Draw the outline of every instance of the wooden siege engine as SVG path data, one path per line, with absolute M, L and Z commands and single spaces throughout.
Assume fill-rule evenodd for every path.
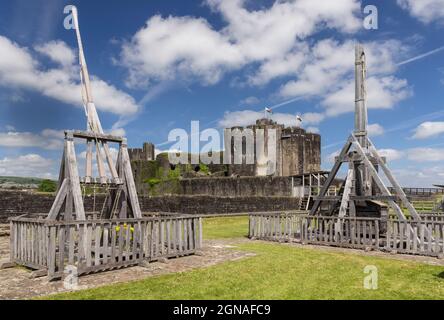
M 401 201 L 415 221 L 420 221 L 421 219 L 417 212 L 392 174 L 385 161 L 380 155 L 368 136 L 367 126 L 368 122 L 366 99 L 366 61 L 363 46 L 358 44 L 355 51 L 355 128 L 336 159 L 335 163 L 310 212 L 311 215 L 336 215 L 340 217 L 351 216 L 349 217 L 364 216 L 374 217 L 388 214 L 385 202 L 391 207 L 401 221 L 407 221 L 405 216 L 397 201 Z M 327 195 L 328 190 L 337 176 L 343 163 L 348 163 L 347 175 L 339 196 L 332 197 Z M 394 190 L 393 195 L 388 189 L 379 174 L 381 168 Z
M 117 218 L 138 218 L 142 217 L 132 172 L 127 147 L 127 142 L 125 138 L 106 135 L 103 130 L 93 99 L 90 80 L 82 43 L 79 26 L 77 9 L 72 6 L 73 24 L 76 32 L 79 52 L 80 73 L 83 103 L 87 119 L 87 131 L 66 131 L 63 156 L 61 164 L 59 179 L 59 185 L 56 198 L 48 216 L 47 220 L 86 220 L 85 209 L 82 194 L 82 189 L 93 188 L 99 188 L 106 191 L 106 199 L 100 211 L 100 218 L 106 219 Z M 78 172 L 78 165 L 74 143 L 74 139 L 80 139 L 86 142 L 86 174 L 84 178 L 80 178 Z M 109 143 L 118 143 L 118 152 L 117 163 L 115 164 L 111 154 Z M 95 149 L 97 170 L 98 177 L 93 177 L 93 149 Z

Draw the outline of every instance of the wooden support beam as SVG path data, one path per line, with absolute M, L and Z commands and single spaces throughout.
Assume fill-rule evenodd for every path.
M 406 195 L 403 190 L 398 183 L 385 163 L 379 155 L 375 147 L 369 138 L 368 143 L 370 151 L 377 161 L 378 165 L 382 168 L 386 176 L 394 188 L 398 196 L 401 200 L 403 204 L 408 210 L 412 217 L 417 221 L 421 221 L 421 218 L 414 207 L 408 200 Z
M 351 138 L 351 136 L 347 141 L 342 150 L 334 166 L 322 188 L 321 192 L 319 193 L 320 197 L 324 197 L 326 194 L 329 188 L 333 182 L 342 164 L 341 159 L 345 157 L 349 151 L 352 145 Z M 310 212 L 310 215 L 315 215 L 317 212 L 321 204 L 321 200 L 316 200 Z
M 92 178 L 92 140 L 88 138 L 87 142 L 86 161 L 86 170 L 85 183 L 90 183 Z
M 76 158 L 74 143 L 72 138 L 65 139 L 67 154 L 66 154 L 69 173 L 70 190 L 73 197 L 74 205 L 74 209 L 77 220 L 85 220 L 86 218 L 84 209 L 84 205 L 81 193 L 80 183 Z
M 109 142 L 114 143 L 122 143 L 122 142 L 124 138 L 106 134 L 93 132 L 91 131 L 66 131 L 65 134 L 70 133 L 71 133 L 74 138 L 78 138 L 88 140 L 92 140 Z
M 122 163 L 125 177 L 125 181 L 128 189 L 128 193 L 129 199 L 131 203 L 131 207 L 133 212 L 134 218 L 141 218 L 142 214 L 140 208 L 139 202 L 132 172 L 131 165 L 128 153 L 127 147 L 126 140 L 122 143 L 121 148 Z
M 69 186 L 69 179 L 65 178 L 58 192 L 48 215 L 47 220 L 56 220 L 59 214 L 68 192 Z

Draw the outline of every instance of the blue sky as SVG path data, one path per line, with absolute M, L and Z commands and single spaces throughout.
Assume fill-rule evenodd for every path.
M 165 1 L 115 0 L 105 1 L 15 0 L 1 0 L 0 5 L 0 175 L 57 177 L 64 129 L 84 129 L 86 121 L 81 103 L 74 31 L 63 28 L 65 4 L 75 4 L 79 10 L 80 24 L 89 70 L 94 79 L 93 92 L 101 120 L 107 131 L 117 134 L 127 134 L 130 147 L 138 147 L 145 141 L 154 142 L 159 150 L 169 149 L 168 134 L 174 127 L 190 131 L 191 120 L 199 120 L 203 129 L 249 124 L 262 115 L 265 106 L 275 106 L 273 119 L 295 126 L 295 114 L 302 115 L 304 128 L 322 134 L 323 169 L 332 168 L 331 160 L 353 128 L 353 94 L 354 42 L 359 41 L 365 44 L 368 58 L 368 91 L 369 121 L 373 141 L 385 156 L 401 184 L 408 186 L 427 186 L 444 181 L 444 109 L 444 0 L 422 0 L 365 1 L 349 0 L 326 1 L 306 0 L 284 1 L 213 0 L 199 1 Z M 363 27 L 364 7 L 373 4 L 378 8 L 378 30 L 368 30 Z

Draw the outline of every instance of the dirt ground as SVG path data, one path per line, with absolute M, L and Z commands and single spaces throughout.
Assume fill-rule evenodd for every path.
M 245 258 L 255 254 L 235 250 L 235 243 L 233 246 L 233 241 L 205 241 L 202 255 L 194 255 L 175 259 L 171 259 L 166 263 L 154 262 L 145 267 L 138 266 L 94 274 L 80 277 L 78 285 L 84 289 L 97 287 L 105 285 L 144 279 L 148 277 L 172 273 L 188 271 L 197 268 L 202 268 L 228 261 L 233 261 Z M 62 281 L 49 282 L 46 277 L 34 279 L 30 279 L 29 275 L 31 271 L 21 267 L 0 270 L 0 299 L 28 299 L 40 296 L 70 291 L 65 289 Z M 9 237 L 0 237 L 0 260 L 8 259 L 9 255 Z M 247 240 L 237 240 L 238 243 Z

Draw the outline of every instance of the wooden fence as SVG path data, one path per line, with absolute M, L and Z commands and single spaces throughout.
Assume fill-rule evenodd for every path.
M 192 254 L 202 246 L 202 222 L 199 216 L 172 216 L 167 217 L 115 220 L 95 220 L 64 222 L 52 222 L 41 219 L 19 218 L 11 219 L 11 233 L 10 237 L 11 261 L 38 270 L 44 269 L 48 271 L 49 278 L 57 278 L 62 276 L 66 266 L 75 266 L 79 275 L 136 265 L 144 261 L 154 261 L 162 258 L 177 257 Z
M 362 249 L 384 250 L 394 252 L 442 257 L 444 253 L 444 222 L 435 218 L 417 222 L 410 221 L 402 222 L 396 219 L 385 220 L 372 218 L 331 217 L 311 216 L 304 214 L 280 213 L 256 213 L 250 214 L 249 227 L 249 238 L 285 242 L 296 242 L 307 244 L 324 245 Z

